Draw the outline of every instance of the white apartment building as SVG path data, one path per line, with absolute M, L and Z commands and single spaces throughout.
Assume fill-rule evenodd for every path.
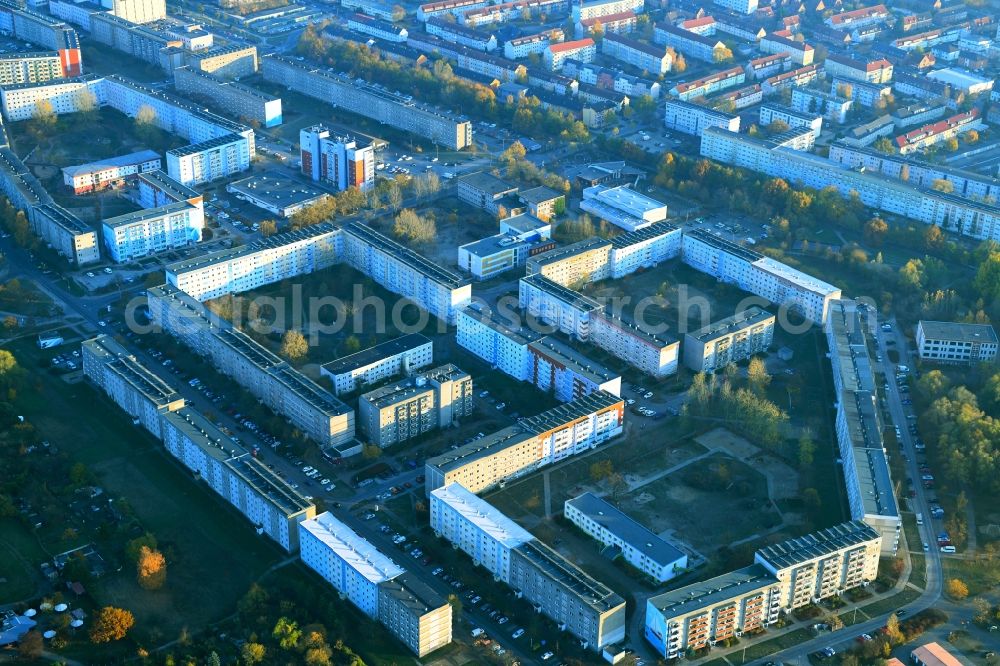
M 543 52 L 543 59 L 548 69 L 554 71 L 561 70 L 565 60 L 574 59 L 583 62 L 591 62 L 596 55 L 596 43 L 592 38 L 588 37 L 582 39 L 549 44 Z
M 405 43 L 409 32 L 405 27 L 395 25 L 389 20 L 384 20 L 361 13 L 355 13 L 348 18 L 347 27 L 351 30 L 391 42 L 400 43 Z
M 823 116 L 801 112 L 795 110 L 776 103 L 763 103 L 760 108 L 759 114 L 761 126 L 766 126 L 776 121 L 784 122 L 791 128 L 806 127 L 812 130 L 815 139 L 819 138 L 822 128 Z
M 200 413 L 186 406 L 178 410 L 161 414 L 162 440 L 167 451 L 248 519 L 258 532 L 271 538 L 287 552 L 297 552 L 299 543 L 298 522 L 315 517 L 315 506 L 263 463 L 259 461 Z
M 644 9 L 644 0 L 580 0 L 572 4 L 572 17 L 575 22 L 579 22 L 590 19 L 599 18 L 609 15 L 622 13 L 630 10 L 636 13 L 642 13 Z
M 29 223 L 33 233 L 52 246 L 54 250 L 77 266 L 83 266 L 100 260 L 100 245 L 97 234 L 90 225 L 57 204 L 53 203 L 39 205 L 29 208 Z M 6 158 L 14 154 L 8 152 L 6 156 L 0 155 L 0 172 L 4 169 Z
M 470 443 L 427 460 L 425 466 L 425 489 L 428 494 L 437 488 L 457 482 L 473 493 L 479 493 L 529 473 L 539 468 L 592 449 L 623 432 L 624 400 L 605 392 L 599 391 L 564 404 L 532 417 L 522 418 L 515 424 Z
M 612 246 L 609 241 L 595 237 L 542 253 L 530 258 L 526 264 L 526 275 L 541 275 L 550 280 L 566 287 L 573 285 L 598 281 L 611 277 L 611 252 Z
M 522 326 L 516 313 L 511 313 L 511 318 L 507 321 L 497 313 L 484 309 L 479 305 L 472 305 L 458 312 L 456 338 L 459 345 L 485 361 L 495 368 L 520 381 L 528 381 L 532 375 L 532 357 L 528 349 L 529 344 L 541 336 Z
M 305 228 L 282 233 L 238 247 L 214 252 L 169 264 L 166 268 L 167 282 L 200 302 L 228 294 L 245 292 L 286 279 L 315 272 L 339 263 L 341 255 L 340 242 L 340 229 L 331 223 L 324 223 Z
M 681 251 L 682 232 L 680 228 L 666 221 L 660 221 L 635 231 L 618 234 L 610 239 L 611 247 L 610 259 L 611 263 L 610 277 L 617 280 L 638 270 L 651 268 L 667 260 L 679 256 Z
M 762 548 L 755 554 L 755 563 L 763 565 L 779 582 L 782 608 L 790 610 L 840 594 L 847 590 L 869 584 L 877 578 L 882 536 L 862 520 L 844 523 L 803 536 Z
M 606 501 L 589 492 L 565 501 L 564 517 L 590 536 L 606 546 L 615 546 L 626 561 L 657 583 L 663 583 L 684 572 L 688 564 L 688 556 Z
M 847 115 L 853 105 L 853 100 L 840 97 L 833 93 L 828 93 L 817 89 L 797 87 L 792 90 L 791 108 L 797 112 L 810 114 L 817 113 L 833 122 L 840 124 L 847 122 Z
M 528 351 L 531 357 L 531 382 L 544 391 L 551 391 L 561 402 L 568 402 L 598 391 L 604 391 L 616 396 L 621 396 L 621 376 L 588 358 L 568 345 L 551 336 L 547 336 L 528 344 Z
M 713 0 L 714 4 L 731 10 L 737 13 L 746 15 L 753 14 L 758 10 L 758 0 Z
M 378 383 L 385 379 L 399 375 L 408 375 L 416 371 L 429 366 L 433 361 L 433 342 L 421 334 L 407 334 L 322 365 L 320 369 L 321 375 L 329 378 L 333 384 L 335 393 L 339 395 L 350 393 L 366 385 Z
M 668 376 L 677 372 L 679 361 L 679 341 L 671 339 L 662 333 L 650 332 L 623 318 L 607 311 L 593 315 L 590 321 L 590 342 L 643 372 L 657 378 Z
M 775 316 L 755 306 L 742 312 L 715 322 L 704 328 L 684 336 L 684 361 L 686 366 L 695 372 L 714 372 L 729 364 L 749 359 L 753 355 L 766 352 L 772 343 L 775 323 Z
M 111 14 L 135 24 L 144 24 L 162 20 L 167 17 L 165 0 L 101 0 L 102 6 L 109 9 Z
M 746 74 L 742 67 L 734 67 L 688 82 L 679 82 L 670 90 L 671 94 L 684 101 L 689 101 L 700 97 L 704 97 L 737 86 L 743 85 L 746 80 Z
M 703 128 L 713 126 L 721 127 L 737 133 L 740 128 L 740 116 L 718 111 L 711 108 L 677 99 L 668 99 L 665 105 L 664 123 L 667 128 L 689 134 L 699 136 Z
M 941 363 L 962 364 L 992 363 L 997 359 L 998 339 L 993 326 L 986 324 L 975 324 L 921 320 L 917 324 L 916 336 L 917 350 L 922 360 Z
M 183 201 L 152 209 L 140 211 L 106 219 L 102 223 L 103 238 L 108 257 L 116 262 L 124 262 L 201 242 L 204 225 L 204 215 L 201 205 L 195 206 Z
M 429 313 L 453 326 L 458 312 L 471 301 L 471 285 L 468 280 L 444 268 L 359 222 L 354 222 L 343 226 L 344 244 L 344 259 L 349 265 L 365 274 L 387 289 L 410 300 Z
M 609 187 L 604 185 L 595 185 L 584 189 L 580 208 L 630 232 L 635 231 L 655 222 L 664 221 L 667 216 L 667 206 L 626 186 Z
M 161 414 L 182 408 L 185 404 L 184 398 L 164 380 L 149 370 L 124 348 L 107 335 L 101 335 L 95 338 L 84 341 L 81 348 L 82 364 L 85 375 L 99 387 L 132 418 L 134 423 L 141 426 L 158 438 L 162 438 Z
M 487 30 L 482 30 L 455 22 L 450 22 L 444 19 L 433 17 L 425 21 L 425 29 L 428 34 L 436 36 L 453 43 L 483 52 L 494 52 L 498 47 L 496 36 Z
M 762 80 L 790 70 L 792 62 L 790 53 L 786 52 L 771 54 L 750 60 L 745 68 L 748 77 L 755 80 Z
M 510 564 L 511 550 L 533 539 L 533 535 L 485 501 L 458 483 L 451 483 L 433 490 L 430 494 L 430 524 L 436 535 L 446 539 L 469 556 L 475 565 L 482 566 L 498 580 L 507 583 L 510 579 Z
M 185 185 L 192 185 L 205 183 L 232 175 L 249 169 L 252 156 L 249 143 L 245 137 L 238 134 L 231 134 L 180 148 L 170 150 L 166 153 L 167 163 L 167 172 L 172 178 Z
M 125 181 L 127 177 L 161 168 L 161 158 L 155 151 L 145 150 L 80 165 L 61 168 L 64 185 L 73 189 L 74 194 L 81 194 L 113 187 L 120 187 Z
M 1000 216 L 995 206 L 917 186 L 871 170 L 851 169 L 832 160 L 779 146 L 744 135 L 740 135 L 709 127 L 702 136 L 701 154 L 712 159 L 786 179 L 791 183 L 799 183 L 818 190 L 828 186 L 835 186 L 845 198 L 856 192 L 866 206 L 907 217 L 928 224 L 937 224 L 949 231 L 979 239 L 1000 240 Z
M 601 304 L 596 301 L 539 274 L 525 276 L 519 282 L 519 304 L 526 315 L 565 334 L 584 341 L 589 338 L 591 314 L 602 310 Z
M 702 229 L 683 234 L 682 255 L 685 263 L 720 280 L 733 283 L 745 291 L 753 293 L 781 306 L 797 310 L 806 318 L 815 323 L 824 323 L 831 300 L 840 299 L 840 289 L 768 257 L 763 256 L 735 243 L 716 237 Z
M 204 97 L 210 99 L 215 107 L 224 110 L 230 116 L 258 121 L 263 127 L 273 127 L 281 124 L 283 119 L 281 99 L 236 81 L 231 81 L 190 67 L 180 67 L 173 70 L 175 87 L 178 91 Z
M 362 191 L 367 191 L 375 184 L 375 160 L 374 144 L 359 147 L 356 140 L 346 137 L 332 137 L 329 129 L 323 126 L 314 126 L 300 130 L 300 156 L 302 173 L 309 176 L 315 181 L 329 182 L 341 191 L 353 186 Z
M 44 52 L 23 52 L 0 54 L 0 85 L 9 85 L 25 83 L 36 83 L 63 78 L 64 70 L 59 53 L 55 51 L 46 51 Z
M 25 83 L 0 86 L 0 101 L 5 121 L 12 122 L 31 119 L 35 116 L 38 102 L 46 99 L 55 114 L 60 115 L 78 112 L 85 99 L 96 105 L 103 102 L 103 78 L 93 75 L 82 75 L 77 77 L 54 79 L 37 83 Z
M 550 44 L 565 41 L 565 35 L 562 29 L 557 28 L 551 30 L 513 38 L 504 42 L 504 57 L 511 59 L 525 58 L 533 53 L 543 53 Z
M 890 83 L 894 69 L 892 63 L 885 59 L 867 60 L 857 60 L 848 56 L 836 54 L 829 54 L 823 64 L 824 70 L 832 77 L 839 77 L 876 84 Z
M 655 76 L 664 74 L 672 70 L 673 64 L 673 56 L 666 46 L 653 44 L 633 39 L 614 33 L 604 35 L 601 45 L 601 50 L 603 54 L 631 65 L 650 73 Z

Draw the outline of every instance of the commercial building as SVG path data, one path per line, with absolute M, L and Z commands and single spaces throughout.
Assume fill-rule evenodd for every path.
M 667 206 L 636 191 L 625 185 L 614 187 L 596 185 L 584 189 L 580 208 L 630 232 L 636 231 L 651 224 L 665 220 L 667 216 Z
M 862 521 L 852 521 L 762 548 L 756 552 L 755 563 L 760 564 L 778 579 L 780 587 L 780 602 L 783 609 L 791 610 L 841 594 L 846 591 L 872 582 L 877 577 L 882 538 L 881 534 Z
M 297 428 L 322 446 L 338 445 L 353 439 L 355 427 L 353 410 L 279 358 L 182 291 L 167 284 L 146 290 L 151 320 L 158 329 L 173 335 L 199 355 L 207 358 L 220 373 L 231 376 L 244 388 L 277 413 L 283 415 Z
M 314 181 L 328 182 L 342 192 L 352 186 L 364 192 L 374 186 L 375 176 L 375 154 L 374 145 L 359 146 L 354 138 L 331 136 L 329 128 L 319 125 L 300 130 L 300 156 L 302 173 L 309 176 Z
M 672 579 L 687 568 L 688 556 L 606 501 L 588 492 L 564 502 L 564 517 L 586 533 L 606 546 L 614 547 L 627 562 L 657 583 L 662 583 Z
M 457 482 L 473 493 L 479 493 L 525 475 L 539 468 L 594 448 L 620 434 L 623 430 L 624 400 L 601 390 L 531 417 L 523 418 L 515 424 L 470 443 L 427 460 L 425 465 L 426 489 L 428 494 L 435 489 Z
M 341 231 L 331 223 L 323 223 L 298 230 L 285 232 L 238 247 L 221 250 L 171 264 L 166 267 L 166 278 L 168 283 L 198 301 L 205 301 L 228 294 L 244 292 L 301 275 L 306 275 L 337 264 L 341 259 Z
M 175 88 L 180 92 L 205 98 L 211 101 L 212 105 L 232 116 L 250 121 L 256 121 L 264 127 L 273 127 L 282 124 L 282 106 L 281 99 L 235 81 L 230 81 L 215 75 L 187 67 L 181 67 L 173 71 Z
M 868 354 L 868 341 L 865 330 L 873 324 L 868 319 L 876 315 L 865 306 L 847 299 L 834 301 L 825 328 L 837 400 L 835 425 L 852 520 L 862 520 L 880 534 L 882 553 L 889 556 L 896 553 L 902 523 L 887 460 L 881 419 L 876 402 L 875 372 Z
M 339 395 L 353 392 L 364 385 L 373 384 L 400 374 L 408 375 L 433 363 L 433 342 L 423 335 L 414 333 L 401 336 L 331 362 L 322 365 L 320 369 L 321 375 L 329 378 L 333 384 L 335 393 Z
M 823 117 L 815 114 L 802 112 L 774 103 L 765 103 L 760 106 L 759 116 L 761 126 L 767 126 L 776 121 L 781 121 L 791 128 L 806 127 L 813 131 L 814 139 L 819 138 L 822 129 Z M 736 131 L 729 127 L 731 131 Z
M 743 84 L 746 79 L 746 75 L 742 67 L 733 67 L 700 78 L 689 82 L 678 82 L 669 92 L 682 100 L 687 101 L 706 96 Z
M 201 241 L 204 227 L 204 216 L 201 204 L 195 205 L 182 201 L 151 209 L 139 211 L 105 219 L 102 223 L 102 234 L 108 257 L 115 262 L 125 262 L 196 243 Z
M 668 99 L 666 103 L 664 119 L 666 128 L 697 136 L 701 134 L 703 127 L 715 126 L 722 127 L 734 132 L 738 132 L 740 128 L 740 116 L 718 111 L 711 108 L 679 100 Z
M 330 195 L 326 192 L 287 177 L 285 174 L 277 172 L 267 172 L 226 184 L 226 191 L 235 194 L 236 198 L 247 202 L 279 218 L 289 218 L 301 211 L 323 201 Z
M 520 234 L 502 233 L 459 246 L 458 251 L 458 266 L 480 280 L 490 279 L 504 272 L 525 264 L 529 257 L 546 252 L 556 247 L 555 242 L 535 234 L 527 238 Z
M 551 336 L 547 336 L 527 344 L 527 350 L 530 357 L 530 381 L 541 390 L 551 392 L 559 401 L 568 402 L 598 391 L 603 391 L 616 396 L 621 396 L 621 376 L 605 367 L 591 360 L 568 345 Z
M 945 68 L 929 72 L 927 78 L 947 84 L 955 92 L 961 92 L 967 95 L 977 95 L 990 92 L 994 87 L 995 79 L 976 75 L 966 70 L 951 68 Z
M 303 562 L 370 618 L 377 619 L 418 656 L 422 657 L 451 642 L 452 614 L 450 605 L 438 594 L 406 574 L 405 570 L 379 551 L 367 541 L 327 511 L 300 524 L 300 555 Z
M 714 372 L 725 367 L 727 364 L 749 359 L 753 355 L 766 352 L 773 339 L 775 317 L 770 313 L 755 306 L 742 312 L 715 322 L 693 333 L 684 334 L 684 364 L 694 372 Z
M 605 586 L 587 575 L 494 508 L 457 482 L 431 491 L 431 525 L 435 532 L 472 557 L 475 563 L 485 567 L 498 580 L 512 587 L 517 594 L 578 638 L 584 646 L 595 650 L 623 639 L 625 631 L 625 601 Z
M 421 308 L 439 319 L 453 325 L 457 312 L 471 301 L 471 286 L 469 281 L 429 260 L 359 222 L 352 222 L 343 227 L 343 255 L 346 262 L 389 290 L 410 300 Z
M 582 39 L 555 43 L 550 43 L 543 53 L 543 59 L 548 69 L 556 72 L 561 69 L 565 60 L 570 58 L 584 62 L 589 62 L 593 60 L 596 54 L 596 43 L 592 38 L 586 37 Z
M 410 98 L 392 93 L 370 84 L 359 83 L 352 79 L 281 56 L 269 54 L 261 59 L 261 70 L 265 80 L 285 86 L 326 103 L 417 135 L 454 150 L 461 150 L 472 143 L 472 127 L 467 119 L 420 105 Z
M 162 440 L 161 414 L 184 408 L 184 398 L 169 384 L 142 364 L 110 336 L 102 335 L 84 342 L 80 348 L 84 374 L 131 417 L 136 425 L 140 425 L 156 437 Z
M 416 437 L 432 430 L 449 427 L 464 417 L 470 415 L 473 408 L 473 384 L 470 376 L 452 364 L 446 364 L 393 383 L 360 396 L 358 415 L 361 429 L 369 442 L 385 448 Z
M 704 230 L 695 230 L 684 234 L 682 242 L 682 256 L 685 263 L 722 281 L 735 284 L 743 290 L 757 295 L 783 307 L 787 307 L 798 311 L 807 319 L 815 323 L 825 323 L 831 300 L 840 298 L 840 289 L 768 257 L 761 255 L 733 242 L 717 237 Z
M 656 45 L 628 38 L 618 34 L 605 34 L 601 44 L 602 53 L 655 75 L 661 75 L 671 71 L 673 64 L 673 55 L 665 45 Z
M 40 83 L 62 78 L 66 75 L 59 53 L 55 51 L 49 52 L 21 52 L 0 54 L 0 85 L 12 85 L 26 83 Z
M 922 360 L 941 363 L 962 364 L 993 363 L 997 358 L 998 339 L 993 326 L 986 324 L 975 324 L 921 320 L 917 324 L 916 335 L 917 350 Z
M 457 192 L 459 199 L 496 216 L 501 206 L 506 198 L 518 192 L 518 186 L 485 172 L 475 172 L 461 176 L 457 180 Z
M 959 196 L 927 189 L 868 170 L 852 169 L 831 160 L 787 148 L 772 142 L 708 127 L 702 138 L 701 155 L 726 163 L 757 171 L 817 189 L 833 186 L 845 197 L 856 193 L 867 206 L 903 216 L 928 224 L 937 224 L 950 231 L 975 238 L 1000 240 L 1000 216 L 995 207 Z
M 161 169 L 161 160 L 159 154 L 149 149 L 129 154 L 88 163 L 81 165 L 61 168 L 64 184 L 73 189 L 74 194 L 78 195 L 110 188 L 117 188 L 123 186 L 127 177 L 140 173 Z

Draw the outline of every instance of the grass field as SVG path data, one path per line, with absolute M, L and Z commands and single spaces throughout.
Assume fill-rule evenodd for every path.
M 5 580 L 0 585 L 0 605 L 28 599 L 34 595 L 41 578 L 36 565 L 48 558 L 47 554 L 33 534 L 15 518 L 0 519 L 0 558 L 4 563 L 0 577 Z
M 746 663 L 769 655 L 779 651 L 799 644 L 813 637 L 811 630 L 806 628 L 801 628 L 775 638 L 749 646 L 745 651 L 735 652 L 727 659 L 734 665 Z
M 942 557 L 943 575 L 945 580 L 957 578 L 965 582 L 969 590 L 970 597 L 974 597 L 1000 585 L 1000 561 L 996 560 L 990 561 L 984 559 L 976 560 L 970 560 L 954 557 Z

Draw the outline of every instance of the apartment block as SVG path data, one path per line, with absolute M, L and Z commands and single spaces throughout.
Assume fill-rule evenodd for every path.
M 564 64 L 562 72 L 566 77 L 575 77 L 579 84 L 590 84 L 606 90 L 612 90 L 632 98 L 648 95 L 654 99 L 660 99 L 662 87 L 659 81 L 648 78 L 643 78 L 629 74 L 621 70 L 599 66 L 593 63 L 584 63 L 571 59 L 567 59 Z
M 628 38 L 618 34 L 613 33 L 605 35 L 601 43 L 601 52 L 606 55 L 650 73 L 655 76 L 664 74 L 672 70 L 673 64 L 673 56 L 666 46 L 653 44 Z
M 453 326 L 457 312 L 471 301 L 471 286 L 469 281 L 429 260 L 359 222 L 352 222 L 343 227 L 343 250 L 346 263 L 391 291 L 410 300 L 425 311 Z
M 687 568 L 688 556 L 664 540 L 608 502 L 589 492 L 565 501 L 564 517 L 604 546 L 616 548 L 627 562 L 657 583 L 662 583 L 672 579 Z
M 337 445 L 352 440 L 355 434 L 354 411 L 336 398 L 223 319 L 217 316 L 196 300 L 169 284 L 147 289 L 147 299 L 153 323 L 157 328 L 173 335 L 199 355 L 207 358 L 219 372 L 231 376 L 244 388 L 277 413 L 286 416 L 289 421 L 321 446 Z
M 823 116 L 799 111 L 774 103 L 766 103 L 761 105 L 759 115 L 761 125 L 766 126 L 776 121 L 781 121 L 791 128 L 806 127 L 812 130 L 814 138 L 818 139 L 822 130 Z
M 273 127 L 282 124 L 282 106 L 281 99 L 235 81 L 231 81 L 203 71 L 182 66 L 173 71 L 175 88 L 180 92 L 205 98 L 211 101 L 213 106 L 234 117 L 258 122 L 264 127 Z
M 715 322 L 695 332 L 685 334 L 684 343 L 684 364 L 694 372 L 714 372 L 723 368 L 728 364 L 746 360 L 757 354 L 766 352 L 773 340 L 775 316 L 755 306 L 742 312 Z
M 682 256 L 685 263 L 722 281 L 733 283 L 743 290 L 757 295 L 781 306 L 797 310 L 806 318 L 816 323 L 825 323 L 830 301 L 840 298 L 840 289 L 774 260 L 703 230 L 696 230 L 683 235 Z
M 530 381 L 541 390 L 551 392 L 559 401 L 568 402 L 598 391 L 603 391 L 616 396 L 621 396 L 621 376 L 588 358 L 568 345 L 551 336 L 547 336 L 527 344 L 527 349 L 530 356 Z
M 258 56 L 256 46 L 248 45 L 233 44 L 227 46 L 187 53 L 187 64 L 190 68 L 214 75 L 221 78 L 232 79 L 254 75 L 258 70 Z
M 863 81 L 875 84 L 883 84 L 891 81 L 893 72 L 893 64 L 885 59 L 867 60 L 858 60 L 845 55 L 835 54 L 829 54 L 823 64 L 823 68 L 829 75 L 857 81 Z
M 285 232 L 241 246 L 205 254 L 170 264 L 166 268 L 166 278 L 169 284 L 198 301 L 205 301 L 228 294 L 245 292 L 283 280 L 312 273 L 339 263 L 342 254 L 340 228 L 328 222 L 293 231 Z M 156 194 L 150 194 L 154 201 L 159 201 Z
M 917 324 L 916 336 L 917 350 L 922 360 L 941 363 L 971 365 L 981 363 L 992 363 L 997 359 L 998 339 L 993 326 L 986 324 L 975 324 L 921 320 Z
M 746 80 L 746 75 L 742 67 L 735 67 L 720 71 L 689 82 L 679 82 L 670 90 L 671 94 L 684 101 L 689 101 L 700 97 L 704 97 L 744 84 Z
M 818 65 L 811 65 L 800 67 L 790 71 L 775 75 L 764 80 L 761 86 L 763 94 L 769 95 L 779 91 L 808 85 L 817 80 L 819 73 Z
M 671 100 L 666 101 L 664 118 L 665 126 L 669 129 L 697 136 L 701 134 L 703 127 L 715 126 L 722 127 L 734 132 L 738 132 L 740 127 L 740 116 L 718 111 L 711 108 L 680 100 Z
M 790 52 L 779 52 L 781 53 L 771 54 L 750 60 L 745 68 L 748 77 L 755 80 L 763 80 L 790 70 L 792 63 Z
M 651 597 L 646 602 L 644 635 L 659 655 L 666 659 L 675 659 L 683 656 L 687 649 L 696 650 L 714 645 L 719 641 L 760 630 L 777 620 L 780 613 L 780 586 L 776 578 L 762 565 L 753 565 Z
M 520 325 L 519 317 L 512 311 L 510 318 L 506 318 L 477 304 L 459 311 L 456 322 L 457 328 L 456 339 L 458 344 L 502 372 L 520 381 L 527 381 L 532 377 L 533 361 L 527 345 L 542 336 Z
M 321 375 L 330 378 L 337 395 L 350 393 L 368 384 L 374 384 L 397 375 L 408 375 L 433 363 L 433 342 L 421 334 L 407 334 L 322 365 L 320 369 Z
M 425 29 L 427 33 L 457 44 L 480 51 L 491 52 L 497 49 L 497 38 L 492 32 L 468 26 L 455 22 L 450 22 L 442 18 L 432 17 L 425 22 Z
M 77 266 L 82 266 L 100 261 L 100 247 L 97 234 L 90 225 L 84 222 L 74 214 L 52 202 L 34 206 L 28 209 L 29 224 L 33 233 L 52 246 L 55 251 Z M 0 157 L 0 170 L 4 169 L 1 162 L 7 161 Z M 51 200 L 46 194 L 45 200 Z
M 83 342 L 81 349 L 82 364 L 85 375 L 100 388 L 133 419 L 134 423 L 143 427 L 157 438 L 162 439 L 161 414 L 184 408 L 185 400 L 170 384 L 148 369 L 110 336 L 102 335 Z
M 330 130 L 321 125 L 300 129 L 300 156 L 302 173 L 308 176 L 314 181 L 328 182 L 342 192 L 352 186 L 364 192 L 374 186 L 375 176 L 375 156 L 374 145 L 359 146 L 356 140 L 348 137 L 331 136 Z
M 377 619 L 416 654 L 421 657 L 451 642 L 451 607 L 441 596 L 406 575 L 405 570 L 379 551 L 370 543 L 327 511 L 299 524 L 301 558 L 304 563 L 370 618 Z
M 5 0 L 0 5 L 0 33 L 12 36 L 17 39 L 57 52 L 62 63 L 63 77 L 79 76 L 82 72 L 82 54 L 78 35 L 72 27 L 52 16 L 29 9 L 16 0 Z
M 643 372 L 657 378 L 668 376 L 677 372 L 679 360 L 679 341 L 668 337 L 665 333 L 651 332 L 620 316 L 606 310 L 592 317 L 590 321 L 590 342 Z
M 0 86 L 0 103 L 2 107 L 4 119 L 9 122 L 31 119 L 35 115 L 38 101 L 46 100 L 57 115 L 62 115 L 77 112 L 84 97 L 89 96 L 90 102 L 101 103 L 103 78 L 93 75 L 81 75 L 76 77 L 53 79 L 45 82 L 16 84 Z
M 762 38 L 758 44 L 759 50 L 766 54 L 789 54 L 793 62 L 801 67 L 813 64 L 815 52 L 814 47 L 804 42 L 799 42 L 792 38 L 790 33 L 786 30 L 787 36 L 772 32 Z
M 701 155 L 726 163 L 747 168 L 817 189 L 833 186 L 845 197 L 856 192 L 866 206 L 900 215 L 928 224 L 937 224 L 946 230 L 973 238 L 1000 240 L 1000 216 L 993 206 L 952 193 L 946 194 L 870 170 L 853 169 L 844 164 L 797 150 L 790 150 L 774 143 L 709 127 L 702 136 Z
M 149 149 L 129 154 L 76 166 L 62 167 L 63 184 L 73 189 L 74 194 L 78 195 L 110 188 L 118 188 L 125 184 L 126 178 L 144 172 L 161 169 L 161 160 L 159 154 Z
M 865 332 L 874 322 L 868 319 L 876 314 L 869 313 L 867 307 L 847 299 L 834 301 L 825 328 L 837 400 L 835 424 L 851 516 L 853 520 L 861 520 L 881 534 L 881 551 L 883 555 L 894 555 L 897 551 L 901 521 L 882 435 L 882 422 L 876 403 L 876 385 L 875 372 L 868 354 L 868 337 Z
M 517 37 L 504 41 L 504 56 L 509 59 L 516 59 L 525 58 L 534 53 L 542 54 L 551 44 L 565 41 L 565 35 L 561 28 Z
M 869 584 L 877 578 L 882 537 L 875 529 L 861 521 L 852 521 L 762 548 L 755 554 L 755 563 L 760 564 L 778 579 L 780 587 L 780 602 L 783 608 L 790 610 L 840 594 L 847 590 Z
M 649 269 L 667 260 L 680 255 L 682 233 L 680 228 L 666 221 L 660 221 L 651 224 L 635 231 L 618 234 L 610 239 L 611 247 L 610 258 L 611 264 L 610 275 L 611 279 L 618 279 L 640 270 Z
M 582 39 L 555 43 L 550 43 L 542 55 L 546 66 L 549 70 L 556 71 L 561 69 L 565 60 L 570 58 L 584 62 L 591 62 L 596 55 L 596 43 L 592 38 L 586 37 Z
M 944 120 L 929 124 L 896 137 L 895 141 L 898 151 L 902 155 L 925 150 L 929 147 L 948 140 L 968 131 L 981 128 L 982 124 L 979 110 L 975 108 L 969 111 L 954 115 Z
M 843 124 L 847 122 L 847 115 L 853 105 L 853 100 L 844 98 L 834 93 L 829 93 L 815 89 L 798 87 L 793 89 L 791 100 L 791 109 L 801 113 L 816 113 L 833 122 Z
M 476 172 L 461 176 L 457 180 L 457 193 L 460 200 L 496 216 L 506 198 L 517 193 L 518 186 L 485 172 Z
M 644 9 L 644 0 L 580 0 L 579 4 L 573 2 L 572 13 L 573 20 L 577 22 L 621 13 L 627 11 L 632 11 L 636 13 L 642 13 Z
M 201 414 L 188 407 L 161 414 L 162 440 L 167 451 L 250 521 L 259 534 L 264 534 L 276 542 L 287 552 L 297 552 L 299 545 L 298 523 L 315 517 L 315 506 L 263 463 L 258 460 Z
M 167 15 L 165 0 L 103 0 L 101 4 L 108 9 L 113 15 L 137 24 L 149 23 L 165 19 Z
M 700 34 L 696 32 L 677 27 L 667 22 L 656 23 L 654 29 L 654 42 L 674 49 L 685 56 L 711 63 L 716 63 L 716 54 L 725 48 L 725 44 L 717 38 Z
M 227 177 L 249 169 L 252 155 L 246 138 L 238 134 L 230 134 L 202 142 L 171 150 L 166 153 L 167 165 L 167 173 L 173 178 L 185 185 L 200 184 Z
M 105 219 L 102 223 L 102 233 L 108 257 L 114 262 L 124 262 L 201 242 L 204 225 L 204 214 L 201 206 L 182 201 L 152 209 L 139 211 Z
M 451 426 L 462 418 L 470 414 L 473 408 L 473 388 L 471 376 L 451 364 L 447 364 L 390 384 L 360 396 L 358 417 L 361 429 L 369 442 L 385 448 L 416 437 L 430 431 Z
M 527 316 L 552 327 L 554 331 L 558 331 L 585 342 L 589 337 L 591 314 L 602 311 L 603 306 L 595 300 L 538 274 L 531 274 L 519 280 L 519 305 Z
M 851 30 L 886 21 L 892 16 L 884 4 L 880 4 L 861 8 L 831 15 L 825 19 L 825 23 L 834 30 Z
M 592 238 L 536 255 L 526 262 L 526 276 L 540 275 L 563 286 L 576 285 L 599 281 L 611 277 L 611 242 L 600 238 Z
M 667 206 L 634 190 L 626 185 L 611 187 L 603 185 L 595 185 L 584 189 L 583 198 L 580 204 L 581 210 L 591 213 L 629 232 L 635 231 L 656 222 L 664 221 L 667 216 Z
M 714 4 L 744 15 L 754 14 L 758 8 L 758 0 L 713 0 Z
M 175 68 L 184 64 L 185 54 L 184 48 L 185 40 L 153 25 L 140 25 L 116 16 L 109 12 L 94 12 L 89 15 L 89 27 L 91 38 L 102 44 L 168 72 Z
M 479 493 L 527 474 L 541 467 L 594 448 L 620 434 L 623 430 L 624 400 L 601 390 L 531 417 L 523 418 L 517 423 L 471 443 L 427 460 L 425 488 L 428 494 L 437 488 L 457 482 L 473 493 Z
M 24 52 L 0 54 L 0 85 L 13 85 L 27 83 L 41 83 L 62 78 L 66 75 L 63 66 L 59 53 L 55 51 L 49 52 Z
M 392 23 L 392 18 L 383 19 L 362 13 L 355 13 L 348 18 L 347 26 L 350 30 L 395 43 L 405 43 L 408 35 L 407 29 Z
M 269 54 L 261 59 L 261 70 L 265 80 L 285 86 L 321 101 L 394 127 L 403 131 L 412 133 L 454 150 L 460 150 L 472 143 L 472 127 L 467 119 L 420 105 L 407 97 L 395 94 L 369 84 L 358 84 L 352 79 L 281 56 Z

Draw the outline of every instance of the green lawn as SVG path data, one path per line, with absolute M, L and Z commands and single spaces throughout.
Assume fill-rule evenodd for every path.
M 1000 560 L 988 561 L 984 559 L 980 560 L 969 560 L 953 557 L 942 557 L 943 575 L 945 580 L 956 578 L 960 579 L 968 586 L 970 597 L 974 597 L 1000 585 Z
M 898 594 L 878 601 L 861 608 L 861 611 L 871 617 L 875 617 L 879 615 L 891 612 L 919 598 L 922 593 L 911 588 L 907 588 Z
M 10 603 L 27 599 L 33 596 L 41 579 L 37 564 L 47 559 L 47 554 L 33 534 L 16 518 L 0 519 L 0 558 L 4 563 L 0 577 L 5 580 L 0 585 L 0 604 Z
M 813 633 L 808 628 L 800 628 L 777 637 L 750 646 L 744 651 L 735 652 L 730 655 L 729 660 L 732 664 L 736 665 L 759 659 L 806 641 L 813 637 Z

